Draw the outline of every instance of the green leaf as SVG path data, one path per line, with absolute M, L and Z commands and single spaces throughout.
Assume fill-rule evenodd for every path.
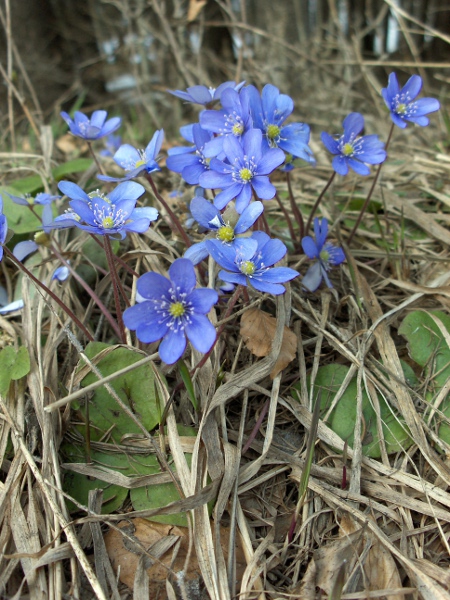
M 135 510 L 145 510 L 163 507 L 172 502 L 180 500 L 180 496 L 174 484 L 170 482 L 137 488 L 132 489 L 130 493 L 130 499 Z M 179 513 L 177 514 L 166 515 L 151 517 L 150 520 L 162 523 L 181 526 L 188 526 L 186 513 Z M 139 473 L 148 474 L 153 472 L 149 470 L 152 464 L 151 458 L 156 461 L 154 455 L 142 458 L 137 458 L 133 466 L 137 468 Z M 180 435 L 191 436 L 196 436 L 196 431 L 191 428 L 179 426 L 178 428 Z M 186 460 L 189 466 L 191 465 L 191 454 L 185 454 Z
M 440 311 L 414 311 L 406 316 L 397 331 L 407 339 L 409 353 L 411 357 L 417 364 L 426 369 L 427 376 L 432 378 L 433 385 L 440 390 L 450 376 L 450 349 L 445 337 L 445 332 L 450 337 L 450 316 Z
M 60 165 L 52 170 L 52 173 L 55 180 L 59 180 L 67 175 L 80 172 L 83 172 L 87 170 L 91 167 L 93 163 L 93 159 L 83 158 L 76 158 Z
M 177 364 L 184 384 L 190 400 L 196 412 L 199 410 L 197 399 L 195 393 L 194 387 L 190 375 L 189 370 L 186 365 L 182 359 L 180 359 Z
M 437 395 L 450 377 L 450 348 L 448 342 L 450 335 L 450 317 L 442 311 L 427 312 L 418 310 L 408 314 L 397 331 L 407 339 L 409 353 L 412 359 L 425 370 L 425 378 L 429 381 L 428 390 L 425 395 L 426 401 L 431 401 L 433 397 Z M 438 427 L 438 437 L 450 445 L 450 425 L 444 422 Z M 448 394 L 439 407 L 441 412 L 450 420 L 450 398 Z
M 6 346 L 0 353 L 0 394 L 5 395 L 8 391 L 11 380 L 17 380 L 28 374 L 30 370 L 30 360 L 27 348 L 24 346 L 19 347 L 17 353 L 12 346 Z
M 331 414 L 327 422 L 330 428 L 352 447 L 354 442 L 354 432 L 356 420 L 357 380 L 355 376 L 350 382 Z M 411 440 L 403 420 L 400 416 L 395 414 L 386 402 L 383 397 L 378 396 L 383 435 L 388 453 L 398 452 L 401 448 L 409 447 Z M 345 365 L 330 364 L 319 367 L 314 385 L 314 396 L 321 392 L 321 415 L 325 415 L 349 370 Z M 363 389 L 362 394 L 362 409 L 364 421 L 362 450 L 364 455 L 374 458 L 379 458 L 381 454 L 377 428 L 377 415 L 367 394 Z M 309 377 L 307 383 L 310 387 Z
M 124 404 L 128 406 L 145 428 L 149 431 L 153 430 L 159 423 L 159 413 L 156 403 L 153 368 L 147 363 L 109 382 Z M 91 430 L 91 440 L 100 440 L 106 432 L 111 430 L 111 437 L 115 442 L 120 443 L 123 437 L 132 434 L 143 435 L 140 429 L 134 422 L 122 409 L 104 386 L 100 386 L 94 392 L 89 405 L 89 415 Z M 97 366 L 103 376 L 110 375 L 124 368 L 137 362 L 143 358 L 142 354 L 127 348 L 115 348 L 99 361 Z M 100 352 L 110 347 L 107 343 L 93 342 L 87 345 L 85 352 L 89 359 L 93 359 Z M 96 375 L 91 372 L 80 381 L 83 388 L 99 380 Z M 83 404 L 79 410 L 85 417 L 85 408 Z
M 64 474 L 63 487 L 64 491 L 81 504 L 87 507 L 89 491 L 96 489 L 103 489 L 103 496 L 102 513 L 110 513 L 120 508 L 128 495 L 128 489 L 117 485 L 111 484 L 100 479 L 92 478 L 86 475 L 68 470 Z M 117 452 L 102 452 L 91 449 L 91 457 L 92 465 L 96 467 L 105 467 L 116 470 L 122 473 L 129 468 L 129 461 L 126 454 Z M 86 463 L 86 456 L 83 448 L 74 444 L 64 443 L 61 447 L 61 453 L 66 463 Z M 69 500 L 65 501 L 70 512 L 77 511 L 78 507 Z

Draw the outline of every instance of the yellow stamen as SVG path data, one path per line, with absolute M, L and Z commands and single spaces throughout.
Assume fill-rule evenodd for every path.
M 345 156 L 350 156 L 353 154 L 354 150 L 353 146 L 351 143 L 347 143 L 345 144 L 344 145 L 342 151 Z
M 253 275 L 256 269 L 255 264 L 251 261 L 245 261 L 241 263 L 240 268 L 241 272 L 245 275 L 249 276 Z
M 239 173 L 241 180 L 245 182 L 249 182 L 252 178 L 252 172 L 247 168 L 242 168 Z
M 217 234 L 217 239 L 218 239 L 223 242 L 229 243 L 230 242 L 234 239 L 234 231 L 232 227 L 228 226 L 223 226 L 218 229 Z
M 176 302 L 172 303 L 169 309 L 170 314 L 174 317 L 180 317 L 185 313 L 185 309 L 182 303 L 180 302 Z

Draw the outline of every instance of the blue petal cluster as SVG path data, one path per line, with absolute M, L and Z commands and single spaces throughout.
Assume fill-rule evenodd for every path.
M 190 185 L 198 185 L 200 176 L 209 169 L 209 162 L 205 155 L 205 146 L 212 138 L 212 133 L 205 130 L 197 123 L 195 124 L 186 126 L 181 128 L 181 132 L 184 138 L 193 145 L 189 147 L 177 147 L 169 149 L 166 164 L 167 168 L 182 175 L 183 179 Z
M 112 133 L 120 127 L 122 121 L 120 117 L 116 117 L 106 120 L 107 116 L 107 111 L 101 110 L 94 111 L 90 119 L 82 112 L 76 110 L 73 120 L 66 111 L 60 113 L 62 117 L 68 125 L 71 133 L 76 136 L 84 139 L 90 141 L 98 139 L 108 135 Z
M 231 246 L 235 245 L 238 236 L 243 234 L 249 230 L 264 210 L 263 204 L 258 201 L 252 202 L 239 216 L 229 205 L 223 216 L 211 202 L 200 196 L 195 196 L 191 202 L 190 207 L 190 211 L 193 217 L 203 229 L 214 232 L 215 237 L 223 244 Z M 206 240 L 201 242 L 194 244 L 185 252 L 184 257 L 189 259 L 196 265 L 209 255 Z
M 124 182 L 134 178 L 144 171 L 148 173 L 161 169 L 156 161 L 161 148 L 162 143 L 164 139 L 164 130 L 157 130 L 150 141 L 145 150 L 138 150 L 128 144 L 121 145 L 113 157 L 114 161 L 127 172 L 124 177 L 119 178 L 103 175 L 98 175 L 97 178 L 103 181 L 114 182 Z
M 145 187 L 135 182 L 125 182 L 120 184 L 108 195 L 102 193 L 97 190 L 88 194 L 77 185 L 67 181 L 61 181 L 58 185 L 59 189 L 71 199 L 70 210 L 56 218 L 52 225 L 54 229 L 74 226 L 94 234 L 105 235 L 116 235 L 123 239 L 127 232 L 143 233 L 147 230 L 151 222 L 157 219 L 159 213 L 155 208 L 149 207 L 136 208 L 137 199 L 145 192 Z
M 150 343 L 162 339 L 159 349 L 161 360 L 168 364 L 173 364 L 181 357 L 186 347 L 186 336 L 197 351 L 205 353 L 210 350 L 216 339 L 216 332 L 214 327 L 206 316 L 218 299 L 217 291 L 207 288 L 196 288 L 196 279 L 194 267 L 191 261 L 181 258 L 174 261 L 169 270 L 169 278 L 153 272 L 142 275 L 137 282 L 137 289 L 143 301 L 125 310 L 123 316 L 125 326 L 131 330 L 136 330 L 136 335 L 141 342 Z
M 302 285 L 307 289 L 312 292 L 318 289 L 323 279 L 329 288 L 333 287 L 328 276 L 328 272 L 332 266 L 340 265 L 346 258 L 344 252 L 340 247 L 336 247 L 326 241 L 328 234 L 328 221 L 324 217 L 320 223 L 318 218 L 314 218 L 314 224 L 315 242 L 312 237 L 308 236 L 303 237 L 301 241 L 304 252 L 311 259 L 315 261 L 309 268 L 302 280 Z
M 252 84 L 246 88 L 250 98 L 250 106 L 253 119 L 253 126 L 260 129 L 263 133 L 263 144 L 269 148 L 279 148 L 296 158 L 300 158 L 309 163 L 315 163 L 312 151 L 309 146 L 310 134 L 310 127 L 303 123 L 293 123 L 286 125 L 284 123 L 294 110 L 294 101 L 287 95 L 281 94 L 278 88 L 268 83 L 260 93 Z
M 251 129 L 244 134 L 241 142 L 233 136 L 224 137 L 223 149 L 227 162 L 214 158 L 210 161 L 210 170 L 200 175 L 199 184 L 205 188 L 219 188 L 223 190 L 214 198 L 214 205 L 221 211 L 231 200 L 235 199 L 237 212 L 241 213 L 249 205 L 253 190 L 258 198 L 265 200 L 273 199 L 277 190 L 270 181 L 268 175 L 275 169 L 283 163 L 285 157 L 283 151 L 277 148 L 264 151 L 262 147 L 262 132 L 258 129 Z
M 272 267 L 286 255 L 287 248 L 279 239 L 271 239 L 265 232 L 255 231 L 250 238 L 239 238 L 233 247 L 222 243 L 218 240 L 207 240 L 206 244 L 211 257 L 225 270 L 219 271 L 219 277 L 225 282 L 246 286 L 250 285 L 258 291 L 278 295 L 285 293 L 285 287 L 281 284 L 296 278 L 300 274 L 293 269 L 286 267 Z
M 336 138 L 325 132 L 322 132 L 321 137 L 323 143 L 329 152 L 336 156 L 332 162 L 332 166 L 336 173 L 344 176 L 348 174 L 349 168 L 353 169 L 358 175 L 370 175 L 370 169 L 367 165 L 380 164 L 386 159 L 387 155 L 384 149 L 384 143 L 378 139 L 378 135 L 359 136 L 364 127 L 364 117 L 359 113 L 354 112 L 349 114 L 343 121 L 344 134 Z
M 396 74 L 392 72 L 389 76 L 387 88 L 383 88 L 381 92 L 384 100 L 390 112 L 391 118 L 395 125 L 401 128 L 406 128 L 408 122 L 416 123 L 421 126 L 428 126 L 429 120 L 425 115 L 439 110 L 440 104 L 438 100 L 433 98 L 424 98 L 415 100 L 421 89 L 423 84 L 421 76 L 416 75 L 412 75 L 404 86 L 400 89 Z
M 219 101 L 220 101 L 222 94 L 225 90 L 230 88 L 239 91 L 245 83 L 245 81 L 238 84 L 232 81 L 227 81 L 218 86 L 217 88 L 207 87 L 203 85 L 188 87 L 186 91 L 176 90 L 174 91 L 168 90 L 169 93 L 182 99 L 190 103 L 199 104 L 205 106 L 212 105 Z

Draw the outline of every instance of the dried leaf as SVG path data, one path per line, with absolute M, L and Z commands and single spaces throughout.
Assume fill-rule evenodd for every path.
M 242 315 L 240 333 L 247 348 L 255 355 L 259 357 L 267 356 L 270 352 L 275 334 L 277 322 L 276 318 L 265 312 L 257 308 L 251 308 Z M 295 334 L 285 326 L 280 353 L 270 375 L 272 379 L 290 363 L 295 357 L 297 349 L 297 338 Z
M 105 543 L 108 554 L 114 569 L 119 572 L 120 581 L 133 588 L 135 583 L 136 572 L 140 561 L 145 561 L 149 582 L 149 598 L 165 597 L 167 579 L 169 574 L 173 574 L 172 584 L 176 583 L 176 575 L 184 569 L 189 543 L 189 535 L 188 528 L 156 523 L 143 518 L 137 518 L 130 521 L 123 521 L 117 526 L 127 535 L 122 535 L 120 531 L 112 528 L 105 536 Z M 192 555 L 187 570 L 180 575 L 186 585 L 187 590 L 195 590 L 201 580 L 201 571 L 195 556 Z M 236 576 L 239 581 L 245 569 L 246 564 L 242 549 L 239 545 L 236 549 Z M 227 555 L 229 535 L 227 529 L 221 528 L 221 544 L 223 552 Z M 144 557 L 143 547 L 148 552 Z
M 402 582 L 395 562 L 391 554 L 387 549 L 383 547 L 381 543 L 373 537 L 374 541 L 368 553 L 365 564 L 365 569 L 367 590 L 374 591 L 392 589 L 402 589 Z M 404 594 L 393 594 L 389 596 L 390 600 L 404 600 Z
M 187 22 L 189 23 L 195 20 L 203 8 L 206 4 L 208 0 L 190 0 L 189 5 L 187 17 Z

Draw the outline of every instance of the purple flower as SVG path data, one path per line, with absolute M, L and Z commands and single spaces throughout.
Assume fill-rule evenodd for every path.
M 258 291 L 279 295 L 285 293 L 285 288 L 281 284 L 291 280 L 300 274 L 296 271 L 287 267 L 271 267 L 285 256 L 287 248 L 279 239 L 271 239 L 265 232 L 258 231 L 253 233 L 251 238 L 239 238 L 233 247 L 222 243 L 218 240 L 207 240 L 206 245 L 211 256 L 224 270 L 219 272 L 218 277 L 226 282 L 245 286 L 250 285 Z
M 326 243 L 326 239 L 328 234 L 328 224 L 327 219 L 323 218 L 320 224 L 318 218 L 314 218 L 314 224 L 315 242 L 311 236 L 305 236 L 301 241 L 304 252 L 311 259 L 316 261 L 308 270 L 302 281 L 302 285 L 311 292 L 317 290 L 323 278 L 329 288 L 333 287 L 328 276 L 328 272 L 332 266 L 341 264 L 346 258 L 343 250 L 339 247 L 335 247 L 330 243 Z
M 192 215 L 202 228 L 212 231 L 217 239 L 223 244 L 233 246 L 237 240 L 236 236 L 244 234 L 249 229 L 264 210 L 262 203 L 258 201 L 250 203 L 240 216 L 236 212 L 229 204 L 223 216 L 220 212 L 213 204 L 201 196 L 197 196 L 191 201 L 190 210 Z M 194 244 L 185 252 L 184 257 L 190 260 L 196 265 L 208 256 L 209 252 L 205 241 Z
M 8 228 L 6 216 L 3 213 L 3 200 L 0 194 L 0 262 L 3 257 L 3 246 L 6 240 Z
M 204 155 L 205 144 L 212 139 L 212 133 L 205 131 L 198 123 L 191 126 L 181 128 L 182 135 L 188 141 L 194 144 L 194 146 L 186 147 L 171 148 L 168 152 L 169 156 L 166 160 L 166 164 L 167 168 L 177 173 L 181 173 L 184 180 L 191 185 L 197 185 L 199 181 L 200 175 L 209 169 L 208 161 Z
M 202 128 L 218 135 L 205 145 L 205 156 L 210 157 L 216 156 L 222 152 L 224 138 L 230 136 L 241 139 L 245 132 L 252 128 L 252 120 L 250 112 L 249 95 L 246 87 L 238 93 L 234 89 L 228 88 L 222 94 L 221 102 L 223 108 L 218 110 L 205 110 L 200 113 L 200 124 Z
M 95 140 L 101 138 L 110 134 L 119 128 L 121 124 L 121 117 L 114 117 L 106 121 L 107 111 L 102 110 L 98 110 L 93 112 L 90 119 L 82 112 L 76 111 L 73 119 L 65 112 L 60 113 L 63 118 L 67 123 L 72 134 L 86 140 Z
M 384 143 L 379 140 L 377 135 L 370 135 L 357 137 L 364 127 L 364 119 L 362 115 L 358 113 L 350 113 L 343 121 L 344 134 L 336 139 L 328 133 L 322 132 L 321 137 L 323 143 L 330 153 L 337 155 L 333 158 L 332 165 L 333 169 L 339 174 L 345 176 L 348 172 L 350 166 L 356 173 L 362 175 L 370 175 L 370 170 L 367 164 L 377 164 L 381 163 L 386 159 L 387 155 L 384 149 Z
M 433 98 L 424 98 L 414 101 L 421 89 L 423 83 L 421 78 L 417 75 L 412 75 L 404 86 L 400 89 L 396 74 L 391 72 L 388 81 L 388 87 L 381 90 L 382 95 L 387 106 L 390 111 L 392 121 L 400 128 L 406 128 L 408 121 L 423 126 L 429 125 L 429 120 L 425 115 L 440 109 L 440 104 L 438 100 Z
M 245 81 L 238 84 L 232 81 L 227 81 L 218 86 L 218 88 L 207 87 L 203 85 L 188 87 L 186 91 L 176 90 L 174 91 L 168 90 L 169 93 L 191 103 L 203 105 L 212 105 L 220 100 L 224 90 L 230 88 L 239 91 L 245 83 Z
M 138 150 L 128 144 L 121 145 L 113 157 L 114 161 L 122 168 L 126 171 L 126 175 L 121 178 L 117 178 L 104 175 L 98 175 L 97 178 L 103 181 L 114 182 L 122 182 L 127 181 L 136 177 L 143 171 L 149 173 L 161 169 L 156 161 L 157 156 L 161 148 L 162 143 L 164 139 L 164 130 L 157 130 L 150 141 L 145 150 Z
M 253 126 L 262 130 L 264 135 L 263 144 L 271 148 L 280 148 L 287 153 L 310 163 L 315 163 L 312 151 L 308 145 L 310 137 L 310 127 L 303 123 L 292 123 L 288 125 L 282 125 L 294 108 L 294 101 L 288 96 L 280 93 L 277 87 L 268 84 L 262 89 L 262 94 L 253 86 L 246 87 L 250 98 L 250 106 L 253 119 Z
M 195 289 L 196 279 L 194 267 L 191 261 L 181 258 L 174 261 L 169 270 L 169 279 L 155 272 L 145 274 L 138 279 L 137 290 L 143 299 L 143 301 L 125 310 L 123 314 L 124 323 L 128 329 L 135 330 L 139 340 L 144 343 L 151 343 L 162 339 L 159 349 L 160 358 L 167 364 L 173 364 L 181 357 L 186 347 L 186 336 L 197 351 L 205 353 L 210 350 L 216 338 L 216 332 L 214 327 L 206 316 L 218 299 L 217 291 L 207 288 Z
M 87 194 L 76 184 L 67 181 L 63 181 L 58 184 L 59 189 L 71 199 L 70 210 L 56 218 L 52 224 L 53 228 L 62 228 L 74 226 L 94 234 L 105 235 L 118 235 L 122 240 L 128 232 L 143 233 L 148 229 L 150 222 L 156 220 L 158 213 L 156 209 L 151 207 L 135 208 L 137 200 L 145 191 L 145 187 L 135 182 L 125 182 L 120 184 L 108 195 L 102 193 L 98 190 Z
M 284 161 L 284 152 L 279 149 L 270 149 L 263 152 L 262 147 L 262 132 L 258 129 L 252 129 L 243 135 L 242 144 L 233 136 L 228 136 L 224 139 L 223 147 L 228 163 L 213 158 L 210 163 L 210 170 L 202 174 L 199 181 L 200 185 L 205 188 L 219 188 L 223 190 L 214 198 L 214 205 L 221 211 L 232 199 L 236 198 L 236 209 L 238 213 L 242 213 L 249 203 L 252 195 L 252 188 L 260 199 L 268 200 L 274 197 L 277 189 L 270 183 L 268 175 Z

